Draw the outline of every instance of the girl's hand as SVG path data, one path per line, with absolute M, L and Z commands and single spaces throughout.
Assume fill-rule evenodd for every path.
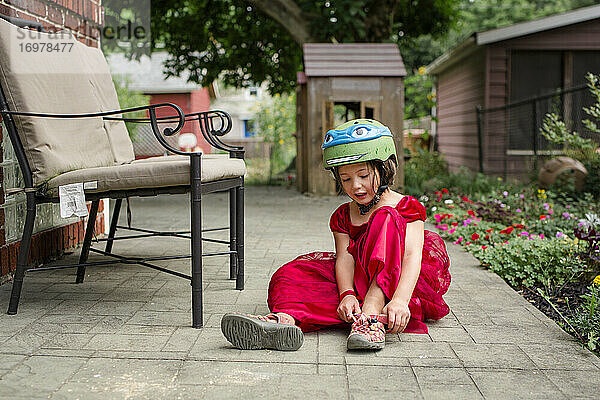
M 357 298 L 353 295 L 346 295 L 341 301 L 337 309 L 337 313 L 340 319 L 348 323 L 353 322 L 352 316 L 355 314 L 360 314 L 361 312 L 360 306 Z
M 411 314 L 408 306 L 408 302 L 397 300 L 392 299 L 383 309 L 383 314 L 387 315 L 388 321 L 388 325 L 389 333 L 399 333 L 403 331 L 406 327 L 410 319 Z

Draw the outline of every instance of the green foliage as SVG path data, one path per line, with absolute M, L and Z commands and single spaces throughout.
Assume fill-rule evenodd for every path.
M 260 104 L 256 116 L 256 120 L 260 135 L 264 141 L 270 144 L 269 183 L 271 183 L 274 175 L 280 172 L 289 165 L 295 155 L 295 140 L 294 135 L 296 127 L 295 124 L 295 94 L 291 95 L 286 94 L 282 95 L 277 94 L 271 98 L 266 100 Z
M 588 292 L 582 296 L 584 302 L 575 311 L 569 321 L 571 326 L 576 327 L 577 333 L 583 337 L 586 345 L 590 350 L 595 351 L 600 350 L 600 284 L 593 284 L 588 288 Z
M 166 65 L 167 73 L 178 75 L 185 71 L 190 71 L 190 80 L 205 86 L 218 78 L 228 85 L 240 87 L 267 82 L 270 93 L 291 92 L 296 83 L 296 72 L 302 69 L 302 43 L 294 41 L 295 33 L 302 30 L 308 31 L 311 37 L 306 41 L 333 43 L 394 41 L 399 37 L 414 37 L 426 33 L 438 35 L 446 31 L 456 17 L 458 0 L 411 0 L 379 1 L 343 0 L 326 2 L 307 0 L 298 0 L 290 2 L 277 2 L 276 6 L 283 8 L 290 7 L 281 17 L 279 23 L 267 14 L 274 10 L 272 2 L 264 1 L 220 0 L 153 0 L 152 5 L 152 33 L 155 46 L 168 52 L 171 56 Z M 295 19 L 291 11 L 298 11 L 299 17 Z
M 588 174 L 582 191 L 591 193 L 595 196 L 600 196 L 600 154 L 596 149 L 599 145 L 590 139 L 583 138 L 576 132 L 569 131 L 564 121 L 560 120 L 556 114 L 552 113 L 546 115 L 542 125 L 541 133 L 546 139 L 553 143 L 563 146 L 565 155 L 578 160 L 586 167 Z M 597 124 L 600 120 L 600 76 L 591 74 L 586 75 L 588 82 L 588 86 L 595 102 L 592 106 L 583 108 L 584 112 L 590 117 L 582 121 L 585 127 L 592 132 L 600 135 L 600 129 Z M 569 185 L 562 190 L 575 194 L 574 188 Z M 559 184 L 554 186 L 559 188 Z
M 580 150 L 589 149 L 593 148 L 593 143 L 590 139 L 582 138 L 577 132 L 569 132 L 565 123 L 561 120 L 559 116 L 554 113 L 548 113 L 543 122 L 541 130 L 542 135 L 548 140 L 553 143 Z
M 585 263 L 577 257 L 577 246 L 572 240 L 561 238 L 534 239 L 526 240 L 517 237 L 509 240 L 505 243 L 498 243 L 486 249 L 477 248 L 473 250 L 475 256 L 486 266 L 514 286 L 543 287 L 547 294 L 551 294 L 559 286 L 580 276 L 588 270 Z
M 480 196 L 505 190 L 516 191 L 520 190 L 521 185 L 504 182 L 501 178 L 488 176 L 480 173 L 474 173 L 466 168 L 461 168 L 458 172 L 450 173 L 448 170 L 447 164 L 442 155 L 436 152 L 430 152 L 426 150 L 419 149 L 404 165 L 404 189 L 407 193 L 417 197 L 424 194 L 430 194 L 443 187 L 454 190 L 455 192 Z
M 447 163 L 439 153 L 433 153 L 424 150 L 420 150 L 415 154 L 404 164 L 404 191 L 407 193 L 417 197 L 421 195 L 425 192 L 424 187 L 428 181 L 442 178 L 448 176 L 448 170 Z
M 129 89 L 130 81 L 126 78 L 121 78 L 113 77 L 113 80 L 121 109 L 138 107 L 148 105 L 150 104 L 150 97 L 139 92 L 133 91 Z M 135 135 L 140 124 L 129 122 L 125 122 L 129 135 L 132 140 L 135 140 Z M 146 118 L 147 116 L 145 111 L 132 112 L 122 116 L 128 118 Z
M 432 91 L 433 89 L 433 79 L 424 73 L 422 68 L 415 73 L 411 72 L 404 78 L 405 92 L 405 106 L 404 119 L 418 118 L 430 115 L 432 106 L 435 106 L 435 97 Z

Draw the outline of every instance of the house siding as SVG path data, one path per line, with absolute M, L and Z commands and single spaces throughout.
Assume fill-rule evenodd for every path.
M 478 140 L 476 106 L 483 104 L 484 99 L 485 69 L 485 52 L 481 49 L 471 54 L 443 71 L 438 77 L 436 88 L 437 100 L 437 116 L 439 120 L 437 127 L 438 143 L 438 149 L 445 157 L 451 170 L 456 171 L 462 166 L 474 170 L 478 170 Z
M 487 65 L 485 91 L 485 108 L 502 107 L 510 102 L 511 62 L 511 52 L 517 50 L 554 51 L 569 51 L 600 50 L 600 20 L 594 20 L 541 32 L 492 44 L 486 46 L 486 61 Z M 484 171 L 489 174 L 513 176 L 520 175 L 531 167 L 528 157 L 506 155 L 506 135 L 504 129 L 505 120 L 501 113 L 495 111 L 495 115 L 487 114 L 483 124 L 486 135 L 483 139 L 484 145 Z

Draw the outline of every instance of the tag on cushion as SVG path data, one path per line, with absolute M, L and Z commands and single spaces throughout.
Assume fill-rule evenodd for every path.
M 90 181 L 88 182 L 84 182 L 83 186 L 84 188 L 84 190 L 96 190 L 98 187 L 98 182 L 96 181 Z
M 76 184 L 71 184 L 59 186 L 60 214 L 62 218 L 67 218 L 73 216 L 84 217 L 88 215 L 84 192 L 83 183 L 74 183 Z

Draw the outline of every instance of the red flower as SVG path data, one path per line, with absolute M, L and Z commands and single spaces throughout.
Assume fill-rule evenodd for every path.
M 462 200 L 469 203 L 473 203 L 473 201 L 469 199 L 467 198 L 469 197 L 464 196 L 463 195 Z
M 486 235 L 485 235 L 484 239 L 486 239 L 486 240 L 490 238 L 490 235 L 488 234 Z
M 505 234 L 509 234 L 515 229 L 511 226 L 508 227 L 500 231 L 501 235 L 502 233 Z
M 471 235 L 471 239 L 474 241 L 478 239 L 479 239 L 480 236 L 476 233 L 475 233 Z
M 442 191 L 444 194 L 448 194 L 449 193 L 448 189 L 444 188 L 443 187 Z
M 515 228 L 520 229 L 524 229 L 525 227 L 521 224 L 516 224 L 515 226 L 514 224 Z
M 487 249 L 487 246 L 483 245 L 480 247 L 483 249 Z
M 540 220 L 543 220 L 547 218 L 549 216 L 545 215 L 541 215 L 539 216 Z
M 474 211 L 470 210 L 467 211 L 468 215 L 473 216 L 475 215 Z
M 458 226 L 458 222 L 452 222 L 451 225 L 454 226 Z
M 489 229 L 484 230 L 489 233 L 493 231 L 493 229 L 491 228 Z

